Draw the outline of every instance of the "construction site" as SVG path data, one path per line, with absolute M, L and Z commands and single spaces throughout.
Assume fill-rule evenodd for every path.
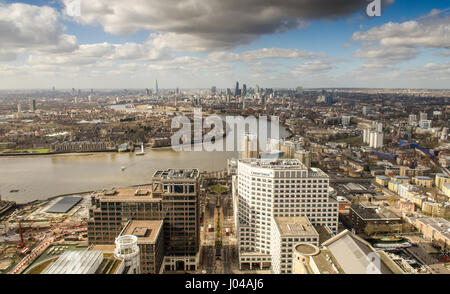
M 36 201 L 29 204 L 18 206 L 1 216 L 0 221 L 0 273 L 11 274 L 31 273 L 38 272 L 54 261 L 66 251 L 86 249 L 88 245 L 87 238 L 87 228 L 88 208 L 90 204 L 89 194 L 83 195 L 70 195 L 43 201 Z

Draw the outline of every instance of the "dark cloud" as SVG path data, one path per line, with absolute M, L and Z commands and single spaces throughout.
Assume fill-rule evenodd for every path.
M 103 26 L 106 32 L 117 34 L 124 34 L 131 33 L 144 29 L 163 34 L 174 33 L 185 39 L 195 38 L 203 42 L 205 46 L 198 46 L 198 40 L 196 48 L 201 50 L 228 49 L 235 46 L 248 43 L 261 35 L 278 33 L 297 28 L 307 27 L 308 21 L 316 19 L 334 19 L 346 17 L 356 12 L 365 13 L 366 6 L 369 2 L 365 0 L 223 0 L 163 0 L 137 0 L 133 1 L 109 0 L 85 1 L 81 5 L 81 16 L 75 18 L 82 23 L 92 24 L 97 23 Z M 393 0 L 384 0 L 386 4 Z M 189 43 L 185 46 L 188 50 Z M 63 0 L 67 3 L 71 0 Z

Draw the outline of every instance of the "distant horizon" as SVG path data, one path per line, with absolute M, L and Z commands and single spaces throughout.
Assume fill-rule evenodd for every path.
M 450 91 L 450 88 L 388 88 L 366 87 L 301 87 L 305 90 L 319 90 L 323 89 L 328 90 L 334 89 L 339 90 L 343 90 L 347 89 L 352 90 L 422 90 L 445 91 Z M 55 91 L 66 91 L 64 90 L 72 91 L 72 89 L 90 91 L 91 89 L 96 90 L 144 90 L 148 89 L 150 90 L 154 90 L 154 88 L 148 87 L 138 87 L 130 88 L 132 87 L 104 88 L 93 88 L 89 87 L 83 88 L 59 88 L 55 87 Z M 1 89 L 0 87 L 0 92 L 5 91 L 31 91 L 35 90 L 42 91 L 53 91 L 53 88 L 9 88 Z M 175 89 L 184 90 L 211 90 L 211 87 L 199 88 L 186 88 L 176 87 L 166 88 L 162 88 L 158 86 L 159 91 L 164 90 L 177 90 Z M 269 87 L 259 86 L 264 89 L 289 90 L 294 90 L 298 87 Z M 215 86 L 217 90 L 235 89 L 232 86 L 224 88 Z M 247 89 L 253 89 L 256 87 L 248 86 L 247 84 Z

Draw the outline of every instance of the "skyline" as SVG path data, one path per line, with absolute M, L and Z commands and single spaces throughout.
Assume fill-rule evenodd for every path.
M 201 4 L 196 0 L 188 2 L 168 1 L 164 3 L 137 0 L 123 7 L 121 1 L 97 1 L 93 3 L 81 0 L 81 16 L 68 16 L 66 7 L 72 0 L 52 1 L 0 1 L 0 42 L 0 70 L 3 74 L 0 89 L 46 89 L 54 86 L 58 89 L 85 88 L 103 89 L 120 88 L 134 89 L 151 87 L 158 78 L 160 89 L 194 89 L 215 87 L 231 89 L 236 80 L 251 87 L 257 84 L 270 88 L 293 88 L 300 86 L 307 88 L 410 88 L 447 89 L 450 76 L 450 19 L 448 5 L 443 1 L 428 3 L 417 1 L 388 1 L 380 17 L 369 18 L 365 13 L 364 0 L 348 0 L 338 6 L 305 0 L 294 3 L 285 0 L 275 4 L 268 1 L 254 1 L 223 3 L 216 0 Z

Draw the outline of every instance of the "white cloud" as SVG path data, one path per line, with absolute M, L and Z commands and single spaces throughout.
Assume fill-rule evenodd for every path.
M 381 45 L 386 46 L 426 47 L 433 48 L 450 48 L 450 17 L 445 17 L 445 18 L 423 23 L 416 21 L 409 21 L 401 23 L 396 23 L 390 22 L 381 26 L 373 28 L 365 32 L 355 32 L 352 37 L 352 41 L 377 42 Z
M 420 51 L 416 48 L 400 47 L 396 47 L 376 46 L 378 47 L 373 47 L 358 49 L 353 56 L 362 59 L 371 63 L 377 63 L 382 64 L 391 63 L 397 63 L 414 58 Z
M 277 48 L 261 48 L 261 49 L 245 51 L 240 53 L 222 52 L 215 52 L 210 54 L 208 58 L 212 60 L 217 60 L 234 62 L 238 61 L 243 62 L 250 62 L 255 60 L 268 59 L 297 59 L 301 60 L 306 59 L 312 59 L 320 57 L 324 57 L 327 55 L 324 53 L 319 53 L 311 52 L 304 50 L 293 49 Z
M 19 3 L 7 4 L 0 3 L 0 38 L 1 50 L 0 55 L 1 59 L 14 60 L 17 54 L 24 52 L 42 52 L 57 53 L 74 51 L 77 47 L 76 36 L 64 34 L 65 27 L 58 21 L 59 16 L 57 11 L 52 8 L 45 6 L 42 7 Z
M 322 74 L 330 71 L 333 67 L 330 62 L 329 62 L 322 60 L 318 60 L 316 61 L 306 62 L 296 67 L 296 68 L 292 70 L 292 74 L 295 76 L 309 76 L 313 75 Z

